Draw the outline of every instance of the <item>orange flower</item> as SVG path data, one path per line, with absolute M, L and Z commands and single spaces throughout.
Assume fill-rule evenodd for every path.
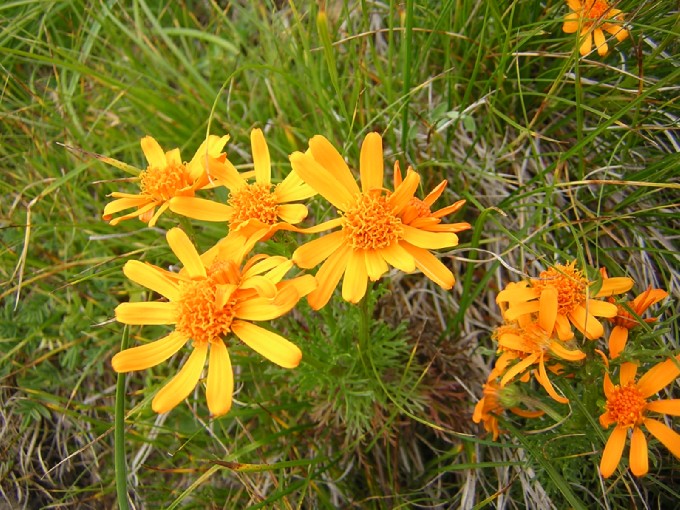
M 291 171 L 281 183 L 274 185 L 271 180 L 271 163 L 269 150 L 263 132 L 259 129 L 253 129 L 251 133 L 251 147 L 253 158 L 255 182 L 250 184 L 243 175 L 239 173 L 229 160 L 209 160 L 209 172 L 216 182 L 227 187 L 230 191 L 227 204 L 220 204 L 207 200 L 199 199 L 189 200 L 181 198 L 172 201 L 171 206 L 172 211 L 195 219 L 207 221 L 225 221 L 229 223 L 230 232 L 236 232 L 247 222 L 256 222 L 274 228 L 280 223 L 297 224 L 307 216 L 307 209 L 305 205 L 293 202 L 314 196 L 315 191 L 301 181 L 297 174 Z
M 286 368 L 297 367 L 302 355 L 298 347 L 276 333 L 255 325 L 249 321 L 267 321 L 280 317 L 292 309 L 300 298 L 311 292 L 316 285 L 313 276 L 307 275 L 285 281 L 281 280 L 293 263 L 283 257 L 260 255 L 253 256 L 241 267 L 241 260 L 259 239 L 255 237 L 247 240 L 237 239 L 221 244 L 220 250 L 210 250 L 201 257 L 182 229 L 174 228 L 167 232 L 167 242 L 184 267 L 179 273 L 172 273 L 155 266 L 138 261 L 128 261 L 123 268 L 126 277 L 164 296 L 168 301 L 121 303 L 115 310 L 117 321 L 132 325 L 151 325 L 174 324 L 174 331 L 162 339 L 120 352 L 113 357 L 112 364 L 115 372 L 127 372 L 145 369 L 159 364 L 178 352 L 191 338 L 193 347 L 190 356 L 178 374 L 157 393 L 152 402 L 153 411 L 160 413 L 169 411 L 190 394 L 198 382 L 209 350 L 206 393 L 209 410 L 215 416 L 227 413 L 231 407 L 234 382 L 230 359 L 224 339 L 231 334 L 272 362 Z
M 504 386 L 514 378 L 521 374 L 534 365 L 538 365 L 538 370 L 533 372 L 536 379 L 553 399 L 561 403 L 567 403 L 569 400 L 557 394 L 548 377 L 546 369 L 546 362 L 554 358 L 570 361 L 577 361 L 585 358 L 586 354 L 577 349 L 573 350 L 568 349 L 559 341 L 553 337 L 558 308 L 556 296 L 557 290 L 553 288 L 549 288 L 541 293 L 538 312 L 536 320 L 530 316 L 520 316 L 518 322 L 504 325 L 497 328 L 495 335 L 498 341 L 499 351 L 504 353 L 498 359 L 492 375 L 501 376 L 500 385 Z M 513 365 L 509 365 L 513 361 L 517 362 Z
M 440 222 L 443 217 L 456 212 L 465 204 L 466 200 L 458 200 L 453 204 L 433 212 L 431 211 L 431 207 L 444 191 L 448 182 L 443 180 L 422 200 L 414 196 L 411 199 L 403 210 L 400 215 L 402 223 L 417 228 L 433 232 L 450 232 L 457 233 L 471 228 L 470 224 L 466 222 L 462 222 L 450 224 L 444 224 Z M 395 189 L 399 187 L 403 181 L 399 163 L 397 160 L 394 166 L 394 185 Z M 407 171 L 411 171 L 410 166 Z
M 311 268 L 323 262 L 316 275 L 319 287 L 307 297 L 313 309 L 324 307 L 343 275 L 342 295 L 345 300 L 357 304 L 365 295 L 368 279 L 375 281 L 388 271 L 390 265 L 405 272 L 411 272 L 418 268 L 428 277 L 443 288 L 450 289 L 455 281 L 453 273 L 428 250 L 457 246 L 458 238 L 454 232 L 435 232 L 405 224 L 402 220 L 401 215 L 413 197 L 420 179 L 416 172 L 410 171 L 393 193 L 383 187 L 383 168 L 382 139 L 378 133 L 368 133 L 361 148 L 360 163 L 361 190 L 343 158 L 327 139 L 317 135 L 309 141 L 309 151 L 293 153 L 290 158 L 293 169 L 299 176 L 341 212 L 339 217 L 304 231 L 312 233 L 340 227 L 339 230 L 305 244 L 294 251 L 293 260 L 301 268 Z
M 580 54 L 584 56 L 591 52 L 593 39 L 599 56 L 605 56 L 609 50 L 603 30 L 611 34 L 619 41 L 625 40 L 629 34 L 627 30 L 623 28 L 620 23 L 610 23 L 604 19 L 613 19 L 622 23 L 624 14 L 618 9 L 612 8 L 607 0 L 566 0 L 572 12 L 566 16 L 563 28 L 564 33 L 578 33 L 583 39 L 579 48 Z
M 518 407 L 521 399 L 514 386 L 509 386 L 501 387 L 495 379 L 491 376 L 483 386 L 483 396 L 476 404 L 473 415 L 473 422 L 478 423 L 482 422 L 486 432 L 493 434 L 493 441 L 498 438 L 500 431 L 498 424 L 498 419 L 507 409 L 519 416 L 527 418 L 541 417 L 545 413 L 542 411 L 531 411 L 522 409 Z
M 575 268 L 576 260 L 567 265 L 557 264 L 540 274 L 540 278 L 507 287 L 497 295 L 497 301 L 504 311 L 505 320 L 513 321 L 524 315 L 538 312 L 541 305 L 542 295 L 548 288 L 558 291 L 550 294 L 557 304 L 557 315 L 555 321 L 555 330 L 560 340 L 568 340 L 573 337 L 570 322 L 590 340 L 602 337 L 605 329 L 596 317 L 615 317 L 618 308 L 612 303 L 596 299 L 626 292 L 633 286 L 633 279 L 626 277 L 620 277 L 604 279 L 599 291 L 591 293 L 589 289 L 595 282 L 588 281 L 582 270 Z
M 680 435 L 661 421 L 647 416 L 651 412 L 676 416 L 680 416 L 680 400 L 674 399 L 648 401 L 649 398 L 674 381 L 680 374 L 680 356 L 669 359 L 654 366 L 636 382 L 637 365 L 630 363 L 623 363 L 620 368 L 620 385 L 614 385 L 607 373 L 604 378 L 604 390 L 607 400 L 604 413 L 599 418 L 601 426 L 606 429 L 614 424 L 615 426 L 606 443 L 600 465 L 601 475 L 606 478 L 612 475 L 620 461 L 629 431 L 632 431 L 629 456 L 631 472 L 636 476 L 644 476 L 648 471 L 648 458 L 647 441 L 642 426 L 664 445 L 674 455 L 680 459 Z
M 103 218 L 114 225 L 124 220 L 137 217 L 150 227 L 154 226 L 160 215 L 176 200 L 180 198 L 189 207 L 198 205 L 200 199 L 194 197 L 196 191 L 211 186 L 205 165 L 207 159 L 225 159 L 226 155 L 221 152 L 228 140 L 228 136 L 219 137 L 211 135 L 201 145 L 189 163 L 184 163 L 181 158 L 179 148 L 165 152 L 154 138 L 147 136 L 141 140 L 141 146 L 149 165 L 139 176 L 140 194 L 133 194 L 114 192 L 110 195 L 116 199 L 105 206 Z M 137 210 L 113 219 L 114 214 L 133 208 Z

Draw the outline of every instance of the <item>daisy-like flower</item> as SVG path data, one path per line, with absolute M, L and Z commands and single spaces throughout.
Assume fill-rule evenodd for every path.
M 410 200 L 400 215 L 402 223 L 417 228 L 433 232 L 448 232 L 457 233 L 471 228 L 470 224 L 466 222 L 447 224 L 441 223 L 441 219 L 446 216 L 456 212 L 462 208 L 467 200 L 459 200 L 452 204 L 436 211 L 432 212 L 431 208 L 444 191 L 448 183 L 446 180 L 443 180 L 422 200 L 414 196 Z M 394 167 L 394 185 L 395 189 L 399 187 L 403 181 L 402 175 L 398 161 L 396 161 Z
M 534 372 L 535 378 L 555 401 L 566 404 L 569 400 L 557 394 L 548 376 L 545 362 L 556 359 L 570 361 L 578 361 L 585 358 L 585 353 L 577 349 L 568 349 L 554 337 L 554 329 L 558 311 L 556 295 L 558 291 L 552 287 L 542 292 L 539 302 L 539 307 L 536 319 L 526 315 L 520 316 L 516 323 L 511 323 L 498 327 L 495 334 L 501 354 L 491 375 L 501 377 L 500 385 L 504 386 L 517 376 L 522 374 L 534 365 L 538 365 L 538 370 Z
M 275 227 L 279 224 L 297 224 L 307 216 L 307 207 L 303 204 L 294 202 L 308 198 L 316 194 L 314 190 L 303 182 L 295 172 L 290 172 L 286 178 L 278 184 L 274 185 L 271 179 L 271 163 L 269 150 L 262 130 L 254 128 L 251 132 L 251 147 L 253 158 L 255 181 L 251 183 L 227 160 L 209 160 L 209 171 L 212 178 L 229 189 L 230 193 L 226 204 L 220 204 L 204 199 L 187 200 L 179 198 L 171 203 L 171 211 L 196 219 L 208 221 L 225 221 L 229 223 L 230 232 L 235 232 L 248 222 L 257 222 L 270 227 Z
M 483 386 L 483 396 L 477 403 L 474 409 L 473 416 L 473 422 L 478 423 L 482 422 L 486 433 L 493 433 L 493 441 L 498 438 L 500 431 L 498 424 L 498 419 L 508 410 L 519 416 L 527 418 L 534 418 L 542 416 L 545 412 L 539 410 L 533 411 L 522 409 L 518 407 L 521 401 L 521 394 L 517 391 L 515 386 L 509 386 L 501 387 L 496 380 L 490 377 Z
M 280 317 L 292 309 L 301 297 L 309 293 L 316 285 L 313 276 L 307 275 L 283 281 L 283 276 L 293 265 L 289 260 L 278 256 L 255 255 L 242 265 L 242 259 L 259 238 L 235 239 L 221 245 L 219 250 L 211 250 L 200 256 L 186 234 L 176 227 L 167 232 L 167 241 L 184 268 L 178 273 L 172 273 L 155 266 L 138 261 L 128 261 L 124 267 L 124 273 L 130 279 L 164 296 L 168 301 L 121 303 L 115 310 L 117 321 L 132 325 L 170 324 L 175 326 L 174 331 L 160 340 L 121 351 L 113 357 L 112 364 L 115 372 L 126 372 L 146 369 L 165 361 L 192 340 L 192 351 L 179 373 L 157 393 L 152 402 L 153 411 L 160 413 L 169 411 L 190 394 L 198 382 L 209 353 L 206 393 L 209 410 L 214 417 L 227 413 L 231 407 L 234 382 L 231 364 L 225 341 L 231 333 L 261 355 L 283 368 L 294 368 L 299 364 L 302 354 L 298 347 L 278 334 L 251 323 L 251 321 L 267 321 Z
M 626 39 L 630 33 L 622 27 L 620 23 L 613 23 L 604 20 L 613 19 L 622 23 L 624 15 L 621 10 L 613 8 L 607 0 L 566 0 L 572 12 L 566 16 L 563 28 L 564 33 L 574 33 L 578 32 L 582 39 L 579 49 L 581 56 L 587 55 L 592 49 L 593 39 L 599 55 L 604 56 L 608 53 L 609 49 L 603 30 L 614 36 L 620 42 Z
M 453 273 L 428 250 L 452 247 L 458 244 L 456 233 L 431 231 L 404 223 L 401 216 L 413 197 L 421 178 L 411 170 L 393 192 L 383 188 L 383 168 L 382 137 L 376 133 L 369 133 L 362 144 L 360 158 L 360 189 L 343 158 L 327 139 L 317 135 L 309 141 L 309 151 L 292 153 L 290 160 L 294 171 L 338 210 L 341 216 L 304 231 L 311 233 L 340 227 L 340 229 L 299 247 L 293 254 L 293 261 L 302 268 L 311 268 L 323 262 L 316 275 L 319 287 L 307 297 L 312 308 L 319 309 L 326 304 L 343 275 L 342 295 L 345 300 L 357 304 L 365 295 L 368 279 L 376 281 L 392 266 L 407 273 L 419 269 L 429 278 L 443 288 L 450 289 L 455 281 Z
M 614 324 L 608 340 L 609 355 L 612 360 L 618 357 L 625 347 L 628 339 L 630 329 L 640 325 L 638 318 L 642 316 L 649 307 L 668 297 L 668 293 L 661 289 L 652 288 L 651 285 L 645 291 L 637 296 L 633 301 L 629 302 L 625 305 L 617 305 L 617 315 L 609 320 Z M 646 318 L 641 320 L 648 323 L 656 322 L 657 318 Z M 606 271 L 603 267 L 601 272 L 605 281 L 608 277 Z
M 206 169 L 206 159 L 224 160 L 226 156 L 222 151 L 230 136 L 220 137 L 211 135 L 201 145 L 189 163 L 183 163 L 178 148 L 165 152 L 154 138 L 147 136 L 141 139 L 141 146 L 149 166 L 139 174 L 140 194 L 114 192 L 109 196 L 116 198 L 105 206 L 103 218 L 114 225 L 124 220 L 137 217 L 151 227 L 154 226 L 160 215 L 171 205 L 172 201 L 181 197 L 187 207 L 196 206 L 200 200 L 194 196 L 196 191 L 211 185 Z M 135 209 L 134 211 L 114 218 L 113 215 L 128 209 Z
M 604 378 L 604 390 L 606 397 L 605 411 L 599 418 L 601 426 L 606 429 L 615 424 L 615 426 L 607 441 L 601 458 L 600 469 L 602 476 L 606 478 L 613 474 L 620 462 L 628 435 L 631 430 L 630 451 L 629 455 L 631 472 L 636 476 L 644 476 L 648 471 L 648 455 L 647 440 L 643 431 L 643 427 L 666 447 L 674 455 L 680 459 L 680 435 L 661 421 L 649 416 L 650 412 L 680 417 L 680 399 L 650 400 L 650 398 L 676 379 L 680 374 L 680 356 L 669 359 L 654 366 L 636 381 L 637 364 L 631 363 L 622 363 L 619 374 L 620 384 L 615 386 L 607 373 Z
M 557 303 L 557 314 L 555 320 L 555 329 L 560 340 L 569 340 L 573 335 L 570 322 L 590 340 L 602 337 L 605 329 L 597 317 L 611 318 L 617 315 L 617 308 L 615 304 L 597 299 L 623 293 L 633 288 L 633 279 L 626 277 L 615 277 L 602 280 L 599 290 L 591 292 L 590 287 L 599 283 L 589 281 L 581 270 L 575 267 L 576 261 L 566 265 L 558 264 L 540 273 L 540 277 L 505 289 L 498 294 L 497 301 L 504 311 L 505 320 L 516 321 L 520 316 L 538 312 L 542 301 L 542 293 L 553 288 L 557 293 L 551 293 Z

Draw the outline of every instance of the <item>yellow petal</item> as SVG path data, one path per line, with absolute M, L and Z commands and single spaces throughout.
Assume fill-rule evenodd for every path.
M 680 435 L 663 423 L 651 418 L 645 418 L 643 422 L 648 431 L 668 449 L 675 457 L 680 458 Z
M 563 32 L 568 33 L 574 33 L 578 31 L 579 27 L 578 17 L 575 13 L 571 13 L 565 17 L 568 21 L 564 21 L 562 28 Z
M 183 164 L 181 157 L 179 148 L 176 148 L 166 152 L 165 155 L 166 161 L 168 165 L 176 165 L 178 166 Z
M 551 353 L 560 358 L 565 360 L 574 361 L 583 360 L 586 356 L 586 354 L 580 350 L 577 349 L 573 350 L 566 349 L 563 345 L 553 340 L 550 343 L 549 349 Z
M 195 153 L 192 159 L 187 165 L 187 169 L 194 180 L 197 180 L 209 167 L 209 161 L 216 158 L 221 154 L 222 150 L 229 139 L 228 135 L 220 137 L 213 135 L 209 135 L 208 138 L 203 141 Z
M 632 434 L 629 453 L 630 465 L 631 470 L 634 475 L 640 477 L 648 473 L 648 457 L 647 442 L 644 433 L 639 427 L 635 427 Z
M 252 298 L 239 303 L 234 310 L 236 318 L 252 321 L 267 321 L 280 317 L 289 311 L 296 305 L 299 300 L 300 296 L 294 286 L 288 286 L 279 291 L 275 299 L 260 297 Z
M 617 306 L 615 304 L 595 299 L 588 299 L 586 303 L 586 308 L 589 314 L 595 316 L 602 317 L 611 318 L 616 316 L 618 312 Z
M 585 335 L 588 339 L 593 340 L 601 337 L 604 333 L 604 327 L 593 315 L 587 312 L 585 307 L 579 305 L 572 310 L 568 315 L 569 318 L 574 326 Z
M 584 37 L 579 49 L 580 54 L 583 56 L 589 54 L 592 48 L 592 36 L 586 29 L 582 29 L 581 33 Z
M 417 247 L 405 242 L 399 243 L 415 260 L 416 266 L 425 276 L 444 289 L 451 289 L 455 282 L 455 278 L 452 272 L 440 260 L 427 250 Z
M 167 164 L 165 153 L 156 140 L 150 136 L 146 136 L 141 139 L 141 147 L 150 167 L 165 168 Z
M 600 464 L 600 469 L 601 475 L 605 478 L 607 478 L 613 474 L 619 464 L 624 448 L 627 435 L 627 430 L 625 427 L 615 427 L 606 443 L 602 456 Z
M 296 224 L 300 222 L 306 218 L 308 213 L 307 207 L 303 204 L 283 204 L 278 206 L 277 211 L 279 217 L 284 221 L 292 224 Z
M 245 344 L 269 360 L 282 367 L 287 368 L 296 368 L 301 360 L 302 354 L 299 348 L 291 342 L 277 334 L 250 323 L 239 320 L 235 320 L 232 324 L 232 330 Z
M 536 301 L 531 301 L 517 304 L 509 308 L 505 313 L 505 318 L 508 320 L 513 321 L 517 320 L 521 316 L 529 314 L 538 312 L 540 309 L 540 304 L 538 300 L 534 300 Z
M 325 137 L 318 135 L 309 140 L 309 146 L 312 157 L 330 174 L 331 178 L 339 182 L 339 183 L 350 196 L 354 196 L 360 193 L 359 188 L 348 166 L 341 155 Z M 307 183 L 308 181 L 302 177 Z
M 508 284 L 506 288 L 499 292 L 496 298 L 496 303 L 507 302 L 512 306 L 515 303 L 519 303 L 532 300 L 540 296 L 537 292 L 537 289 L 533 287 L 527 287 L 521 284 Z
M 298 267 L 306 269 L 313 268 L 327 258 L 344 244 L 344 233 L 341 231 L 337 231 L 309 242 L 297 248 L 292 256 L 292 259 Z
M 365 193 L 371 190 L 383 188 L 383 178 L 384 166 L 382 140 L 381 136 L 377 132 L 373 132 L 366 135 L 361 147 L 360 160 L 360 168 L 362 192 Z
M 610 359 L 616 359 L 624 349 L 627 342 L 628 336 L 628 329 L 624 327 L 620 326 L 615 326 L 612 330 L 610 334 L 608 342 L 609 354 Z
M 517 375 L 523 373 L 526 369 L 532 365 L 538 360 L 539 356 L 538 354 L 531 354 L 514 365 L 507 370 L 501 379 L 500 383 L 501 387 L 505 386 L 509 382 Z
M 539 363 L 539 372 L 536 377 L 539 382 L 544 388 L 551 398 L 558 402 L 566 405 L 569 401 L 568 399 L 558 394 L 555 390 L 550 380 L 547 375 L 544 362 L 542 356 Z
M 643 398 L 647 398 L 655 394 L 672 382 L 680 375 L 680 354 L 675 358 L 671 358 L 654 366 L 643 375 L 639 380 L 637 385 L 638 389 L 641 393 Z
M 556 319 L 555 326 L 555 331 L 557 332 L 558 338 L 562 341 L 567 341 L 573 339 L 574 335 L 569 322 L 567 318 L 563 315 L 558 315 Z
M 225 162 L 212 158 L 208 158 L 208 174 L 212 180 L 217 180 L 228 189 L 233 192 L 238 190 L 248 184 L 246 180 L 228 160 L 224 161 Z
M 420 175 L 409 169 L 406 178 L 395 190 L 388 198 L 388 203 L 394 214 L 399 215 L 408 204 L 412 200 L 420 182 Z
M 415 246 L 426 249 L 436 249 L 447 248 L 455 246 L 458 244 L 458 237 L 455 233 L 441 232 L 431 232 L 414 228 L 408 225 L 402 225 L 403 231 L 403 239 L 409 243 Z
M 608 52 L 608 46 L 606 42 L 604 34 L 601 28 L 595 28 L 593 32 L 594 39 L 597 50 L 600 56 L 605 56 Z
M 582 9 L 581 0 L 567 0 L 567 3 L 570 8 L 574 11 L 579 11 Z M 578 16 L 577 12 L 571 14 L 567 16 L 571 16 L 570 15 Z
M 145 287 L 158 293 L 171 301 L 178 301 L 180 293 L 176 282 L 166 277 L 160 268 L 135 260 L 129 260 L 123 267 L 123 272 L 127 278 Z
M 279 281 L 293 266 L 292 261 L 282 256 L 267 256 L 257 255 L 250 258 L 244 267 L 242 277 L 244 281 L 253 276 L 266 273 L 266 278 L 275 283 Z M 261 260 L 257 258 L 262 257 Z
M 311 155 L 297 152 L 290 155 L 290 160 L 293 170 L 298 173 L 300 177 L 334 206 L 338 209 L 345 211 L 354 201 L 355 196 L 334 176 L 326 169 L 317 162 Z
M 316 274 L 316 278 L 318 286 L 315 290 L 308 295 L 308 302 L 313 309 L 317 310 L 326 305 L 334 290 L 337 286 L 346 268 L 351 248 L 346 244 L 339 247 L 321 266 Z
M 648 411 L 650 411 L 673 416 L 680 416 L 680 399 L 668 399 L 666 400 L 660 400 L 649 402 L 646 407 Z
M 558 292 L 556 288 L 547 285 L 541 292 L 539 303 L 538 322 L 542 329 L 548 334 L 552 334 L 557 316 L 558 312 Z
M 283 181 L 276 186 L 274 192 L 273 192 L 279 203 L 284 203 L 307 199 L 315 195 L 316 191 L 303 181 L 296 172 L 290 172 Z
M 369 278 L 373 281 L 379 280 L 389 269 L 389 267 L 385 259 L 382 255 L 382 250 L 377 251 L 375 250 L 363 250 L 364 254 L 366 271 Z
M 267 144 L 261 129 L 253 129 L 251 132 L 251 148 L 253 157 L 256 182 L 262 184 L 271 184 L 271 165 L 270 156 Z
M 210 349 L 206 393 L 206 397 L 210 413 L 214 416 L 218 416 L 226 414 L 231 409 L 234 384 L 233 373 L 229 355 L 226 347 L 222 339 L 211 344 Z
M 166 238 L 170 247 L 179 260 L 183 264 L 184 268 L 192 279 L 206 277 L 206 270 L 197 251 L 193 244 L 184 231 L 179 228 L 173 228 L 166 233 Z
M 233 216 L 233 208 L 228 205 L 201 198 L 186 196 L 177 196 L 170 199 L 169 203 L 169 207 L 172 212 L 179 214 L 188 218 L 205 221 L 220 222 L 230 222 Z
M 103 215 L 103 219 L 108 221 L 112 215 L 129 208 L 138 207 L 149 202 L 149 196 L 138 196 L 134 198 L 122 198 L 114 200 L 105 205 Z
M 342 297 L 347 301 L 353 303 L 358 303 L 364 297 L 367 287 L 368 278 L 365 258 L 362 250 L 350 250 L 349 257 L 343 281 L 342 290 Z
M 621 365 L 619 379 L 622 386 L 627 386 L 630 382 L 634 381 L 635 377 L 637 373 L 637 364 L 630 362 L 626 362 Z
M 409 273 L 415 271 L 416 267 L 415 258 L 399 243 L 392 243 L 391 245 L 380 250 L 381 255 L 387 263 L 403 272 Z
M 152 401 L 152 409 L 157 413 L 164 413 L 169 411 L 188 396 L 193 390 L 197 384 L 204 366 L 208 349 L 207 345 L 195 347 L 184 365 L 175 377 L 158 392 Z
M 156 222 L 163 212 L 169 208 L 169 202 L 163 202 L 159 207 L 158 211 L 155 212 L 149 220 L 145 219 L 145 216 L 140 216 L 141 221 L 148 221 L 148 225 L 150 228 L 155 226 Z
M 628 277 L 615 277 L 611 278 L 606 278 L 602 281 L 602 285 L 595 297 L 608 297 L 614 295 L 625 293 L 633 287 L 634 283 L 633 279 Z
M 134 303 L 123 303 L 118 305 L 115 310 L 116 320 L 124 324 L 137 325 L 154 325 L 175 324 L 177 321 L 177 304 L 169 302 L 138 302 Z
M 269 301 L 275 297 L 277 293 L 277 289 L 275 283 L 271 280 L 264 276 L 256 275 L 247 279 L 240 287 L 242 289 L 255 289 L 258 295 Z
M 119 373 L 141 370 L 156 366 L 169 358 L 182 348 L 188 338 L 184 335 L 174 332 L 161 339 L 147 344 L 127 349 L 114 355 L 111 361 L 114 370 Z

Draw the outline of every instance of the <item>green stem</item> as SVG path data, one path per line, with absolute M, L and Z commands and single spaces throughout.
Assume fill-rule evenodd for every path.
M 114 458 L 115 475 L 118 506 L 120 510 L 129 510 L 127 495 L 127 474 L 125 454 L 125 373 L 119 373 L 117 379 L 115 409 Z M 125 326 L 121 343 L 121 350 L 127 349 L 129 336 L 129 328 Z
M 402 126 L 402 149 L 406 156 L 408 153 L 407 147 L 408 139 L 408 133 L 409 109 L 408 105 L 411 86 L 412 48 L 413 29 L 414 7 L 414 0 L 407 0 L 406 3 L 404 40 L 404 44 L 403 77 L 403 97 L 405 104 L 403 109 Z
M 359 343 L 358 347 L 363 361 L 365 354 L 367 356 L 370 337 L 371 325 L 373 311 L 372 294 L 372 284 L 369 280 L 365 295 L 359 304 L 360 308 L 359 332 L 358 337 Z

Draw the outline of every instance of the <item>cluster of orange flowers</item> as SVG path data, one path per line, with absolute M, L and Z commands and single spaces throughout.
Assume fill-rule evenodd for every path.
M 392 267 L 408 273 L 419 270 L 444 289 L 452 288 L 455 276 L 430 250 L 455 247 L 459 242 L 456 233 L 471 228 L 468 223 L 442 223 L 442 218 L 461 209 L 463 200 L 433 212 L 432 207 L 447 186 L 444 180 L 423 199 L 415 197 L 421 177 L 409 167 L 404 177 L 397 162 L 394 169 L 394 190 L 385 188 L 382 137 L 376 133 L 369 133 L 362 144 L 359 165 L 360 185 L 340 153 L 322 135 L 311 138 L 307 151 L 290 154 L 291 172 L 279 183 L 272 182 L 270 154 L 262 130 L 256 129 L 250 133 L 254 171 L 239 173 L 223 151 L 229 137 L 209 136 L 188 164 L 182 161 L 178 148 L 165 152 L 149 135 L 140 142 L 149 166 L 139 174 L 139 194 L 112 193 L 114 200 L 105 207 L 104 218 L 114 225 L 125 219 L 138 218 L 152 227 L 166 210 L 193 219 L 225 223 L 225 237 L 204 253 L 199 253 L 185 232 L 175 227 L 167 232 L 167 243 L 184 268 L 175 273 L 135 259 L 124 264 L 124 274 L 131 280 L 161 295 L 163 301 L 123 303 L 114 310 L 118 321 L 130 325 L 174 325 L 174 330 L 162 339 L 121 351 L 112 358 L 113 368 L 118 372 L 141 370 L 162 363 L 191 341 L 192 351 L 179 373 L 156 394 L 151 405 L 156 412 L 167 412 L 188 396 L 199 382 L 207 358 L 206 398 L 211 415 L 220 416 L 231 409 L 234 383 L 230 359 L 225 342 L 233 336 L 275 364 L 287 368 L 297 367 L 303 354 L 291 341 L 253 322 L 265 322 L 285 315 L 305 296 L 313 310 L 325 306 L 342 278 L 342 298 L 356 304 L 366 293 L 368 280 L 377 281 Z M 251 253 L 258 242 L 266 240 L 282 229 L 306 234 L 333 231 L 297 248 L 290 258 Z M 302 201 L 319 194 L 338 211 L 337 217 L 310 227 L 299 226 L 309 213 Z M 226 204 L 197 196 L 201 191 L 224 186 L 229 192 Z M 304 274 L 284 279 L 293 266 L 309 270 L 321 264 L 315 275 Z
M 588 355 L 585 351 L 594 352 L 602 356 L 606 370 L 603 381 L 603 389 L 606 402 L 599 422 L 606 429 L 615 425 L 602 454 L 600 469 L 604 477 L 611 476 L 619 464 L 628 434 L 631 430 L 630 465 L 633 475 L 642 476 L 648 472 L 648 452 L 643 427 L 675 455 L 680 457 L 680 435 L 662 422 L 649 416 L 650 412 L 679 416 L 680 400 L 648 400 L 680 376 L 680 356 L 662 361 L 636 381 L 637 363 L 625 362 L 619 365 L 619 385 L 614 385 L 609 375 L 609 361 L 619 358 L 624 352 L 628 338 L 628 332 L 643 323 L 654 322 L 655 318 L 641 319 L 647 308 L 669 296 L 664 290 L 649 287 L 632 301 L 618 303 L 614 297 L 630 290 L 635 283 L 629 277 L 609 277 L 603 268 L 597 281 L 590 281 L 574 262 L 564 265 L 558 264 L 542 272 L 538 278 L 509 284 L 498 294 L 497 299 L 505 322 L 496 329 L 493 336 L 497 343 L 499 355 L 483 389 L 483 397 L 475 407 L 473 421 L 482 423 L 495 440 L 500 432 L 498 421 L 506 409 L 520 416 L 531 418 L 541 416 L 544 412 L 519 409 L 523 393 L 514 382 L 528 383 L 533 377 L 557 403 L 566 404 L 570 401 L 556 390 L 547 374 L 568 374 L 570 364 L 576 365 Z M 587 349 L 587 344 L 577 341 L 574 329 L 587 341 L 595 341 L 605 336 L 605 328 L 600 318 L 607 319 L 613 326 L 607 340 L 609 357 L 599 350 Z
M 604 32 L 608 33 L 620 42 L 628 37 L 629 33 L 622 25 L 624 15 L 621 10 L 615 8 L 606 0 L 566 0 L 571 12 L 567 15 L 563 24 L 563 32 L 568 33 L 578 33 L 579 39 L 579 52 L 583 57 L 591 52 L 594 40 L 596 50 L 601 57 L 607 55 L 609 49 Z

